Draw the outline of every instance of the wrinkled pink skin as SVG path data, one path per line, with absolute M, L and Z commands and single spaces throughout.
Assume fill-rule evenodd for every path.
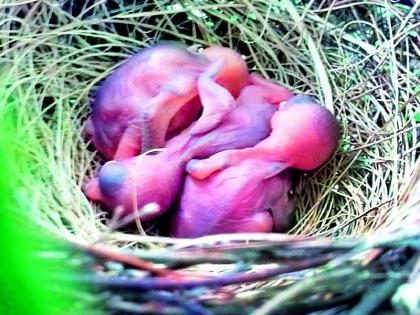
M 106 163 L 99 173 L 99 179 L 94 179 L 84 187 L 84 192 L 89 199 L 99 201 L 111 210 L 118 206 L 122 207 L 126 215 L 135 209 L 139 209 L 148 203 L 155 202 L 160 206 L 160 212 L 141 218 L 143 220 L 148 220 L 158 215 L 167 209 L 175 198 L 181 186 L 184 175 L 185 164 L 193 157 L 208 157 L 217 152 L 233 148 L 242 148 L 252 146 L 268 136 L 270 132 L 270 120 L 279 103 L 292 97 L 291 93 L 283 87 L 270 83 L 254 75 L 251 79 L 251 85 L 244 88 L 236 101 L 224 88 L 210 80 L 204 80 L 200 86 L 200 96 L 204 106 L 218 106 L 229 109 L 216 129 L 203 134 L 196 135 L 197 126 L 208 126 L 201 122 L 207 118 L 202 117 L 188 129 L 169 141 L 166 146 L 166 150 L 156 155 L 140 156 L 124 161 Z
M 205 89 L 200 90 L 200 97 L 204 107 L 211 108 L 216 108 L 220 107 L 229 109 L 223 111 L 224 116 L 214 130 L 201 134 L 196 135 L 197 125 L 203 127 L 209 118 L 200 118 L 198 122 L 183 132 L 180 136 L 176 137 L 168 142 L 168 147 L 177 147 L 184 157 L 184 161 L 188 161 L 193 158 L 205 158 L 222 151 L 230 149 L 237 149 L 251 147 L 269 135 L 271 130 L 270 122 L 271 118 L 278 108 L 279 104 L 292 98 L 293 94 L 287 89 L 279 85 L 270 82 L 252 74 L 250 77 L 250 84 L 243 89 L 236 100 L 222 87 L 209 81 Z
M 220 47 L 212 47 L 205 49 L 201 55 L 191 53 L 180 47 L 169 45 L 159 45 L 144 50 L 132 57 L 105 80 L 98 90 L 92 108 L 92 114 L 86 125 L 85 132 L 99 152 L 108 160 L 122 160 L 135 156 L 140 152 L 144 152 L 152 148 L 163 147 L 166 138 L 175 134 L 187 127 L 197 116 L 200 109 L 200 103 L 198 98 L 197 81 L 200 75 L 207 71 L 216 76 L 215 80 L 226 84 L 226 88 L 234 95 L 238 95 L 240 90 L 246 83 L 248 79 L 248 70 L 240 55 L 229 49 Z M 204 109 L 204 114 L 211 113 L 213 109 Z
M 281 165 L 274 163 L 269 164 L 255 159 L 247 159 L 235 165 L 215 173 L 203 180 L 196 179 L 187 175 L 181 197 L 180 208 L 172 221 L 171 234 L 175 237 L 190 238 L 222 233 L 265 232 L 270 232 L 274 229 L 278 229 L 287 224 L 287 218 L 292 208 L 289 202 L 288 193 L 290 186 L 290 177 L 287 171 L 282 172 L 280 176 L 274 176 Z
M 100 201 L 107 209 L 114 210 L 120 205 L 123 215 L 127 215 L 135 209 L 140 209 L 149 203 L 156 202 L 159 206 L 159 211 L 155 213 L 141 216 L 140 219 L 146 221 L 153 218 L 169 208 L 176 196 L 181 185 L 184 174 L 184 170 L 181 163 L 172 159 L 178 157 L 168 152 L 162 152 L 156 155 L 143 155 L 122 161 L 111 161 L 106 163 L 101 169 L 98 176 L 84 186 L 84 192 L 89 199 L 93 201 Z
M 277 162 L 282 163 L 284 169 L 289 167 L 304 170 L 311 170 L 317 168 L 327 161 L 337 147 L 339 138 L 339 126 L 334 116 L 326 109 L 313 101 L 310 97 L 300 95 L 294 97 L 281 106 L 278 111 L 274 114 L 271 120 L 272 131 L 269 137 L 263 140 L 253 147 L 239 150 L 229 150 L 218 153 L 205 160 L 192 160 L 188 163 L 186 168 L 188 173 L 192 176 L 199 179 L 203 179 L 211 175 L 212 173 L 235 164 L 245 159 L 252 158 L 260 159 L 268 163 Z

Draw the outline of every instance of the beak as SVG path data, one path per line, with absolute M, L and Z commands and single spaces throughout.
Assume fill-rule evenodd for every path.
M 82 189 L 82 190 L 88 199 L 92 201 L 99 201 L 103 200 L 103 196 L 100 190 L 98 178 L 94 178 L 83 186 Z

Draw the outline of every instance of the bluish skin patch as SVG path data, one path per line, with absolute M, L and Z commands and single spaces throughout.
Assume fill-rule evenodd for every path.
M 107 162 L 102 168 L 99 173 L 99 186 L 102 193 L 106 196 L 111 197 L 115 197 L 116 194 L 118 194 L 125 180 L 125 171 L 122 166 L 115 162 Z
M 185 169 L 188 172 L 194 172 L 197 168 L 197 162 L 199 162 L 199 160 L 195 159 L 193 159 L 189 161 L 186 166 Z
M 315 101 L 310 97 L 306 95 L 299 95 L 295 96 L 288 101 L 287 102 L 288 105 L 308 104 L 315 103 Z

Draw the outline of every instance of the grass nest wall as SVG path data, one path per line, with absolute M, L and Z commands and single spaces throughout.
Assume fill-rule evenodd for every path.
M 18 128 L 17 152 L 31 159 L 30 175 L 21 179 L 31 201 L 30 218 L 54 235 L 65 240 L 93 258 L 101 271 L 84 280 L 108 288 L 107 310 L 118 313 L 167 313 L 198 312 L 229 313 L 241 307 L 244 311 L 265 314 L 272 312 L 304 312 L 325 309 L 335 312 L 361 311 L 383 304 L 383 300 L 372 298 L 372 292 L 383 290 L 386 300 L 394 296 L 394 309 L 413 310 L 413 305 L 397 287 L 415 284 L 414 272 L 418 266 L 420 196 L 418 178 L 420 170 L 419 153 L 419 88 L 418 7 L 388 2 L 314 1 L 180 1 L 43 1 L 0 2 L 1 44 L 0 59 L 4 76 L 8 81 L 5 99 L 16 113 Z M 101 162 L 80 134 L 88 113 L 92 90 L 126 58 L 141 49 L 164 40 L 183 42 L 193 50 L 216 44 L 233 48 L 243 55 L 250 69 L 289 88 L 292 92 L 309 94 L 335 113 L 341 125 L 342 135 L 339 149 L 327 164 L 315 172 L 297 174 L 293 192 L 296 202 L 293 224 L 287 234 L 211 236 L 196 240 L 177 240 L 159 236 L 153 225 L 144 231 L 119 231 L 100 208 L 89 203 L 79 188 L 96 172 Z

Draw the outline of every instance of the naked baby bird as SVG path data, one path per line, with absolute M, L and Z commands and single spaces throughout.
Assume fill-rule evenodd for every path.
M 225 108 L 223 119 L 212 130 L 208 131 L 207 119 L 212 119 L 212 116 L 203 116 L 194 124 L 179 135 L 168 141 L 165 150 L 155 155 L 142 155 L 125 161 L 111 162 L 106 163 L 99 172 L 99 176 L 86 185 L 84 190 L 89 199 L 99 201 L 111 210 L 119 206 L 123 208 L 125 215 L 148 204 L 155 201 L 161 209 L 152 215 L 145 215 L 140 219 L 148 220 L 160 214 L 168 208 L 177 195 L 182 185 L 186 163 L 193 158 L 206 158 L 217 152 L 233 148 L 246 148 L 254 145 L 271 134 L 270 120 L 277 108 L 279 103 L 289 99 L 293 96 L 286 88 L 267 81 L 255 75 L 251 75 L 250 84 L 243 89 L 237 100 L 223 87 L 213 80 L 213 73 L 209 71 L 202 75 L 198 81 L 199 96 L 204 107 L 211 108 Z
M 283 171 L 280 176 L 275 176 L 278 172 L 278 163 L 267 164 L 257 159 L 246 159 L 232 166 L 217 172 L 202 180 L 187 175 L 181 197 L 180 206 L 171 223 L 171 235 L 175 237 L 190 238 L 222 233 L 270 232 L 285 225 L 288 215 L 292 209 L 288 196 L 288 192 L 290 188 L 290 177 L 288 171 Z
M 248 70 L 246 65 L 239 54 L 228 48 L 216 47 L 207 48 L 200 54 L 194 54 L 179 46 L 163 44 L 143 50 L 132 57 L 107 78 L 97 91 L 92 107 L 92 113 L 86 124 L 85 132 L 98 151 L 108 160 L 121 160 L 135 156 L 150 149 L 163 147 L 168 135 L 172 135 L 189 126 L 197 116 L 200 109 L 200 102 L 198 98 L 197 81 L 200 75 L 211 67 L 221 68 L 214 79 L 227 88 L 232 95 L 237 96 L 248 79 Z M 206 107 L 203 114 L 212 115 L 216 110 Z M 214 124 L 218 122 L 217 117 L 213 117 Z
M 273 116 L 271 120 L 272 131 L 270 135 L 253 147 L 239 150 L 226 150 L 203 160 L 192 159 L 187 165 L 187 170 L 190 175 L 199 179 L 203 179 L 215 172 L 233 165 L 247 158 L 259 159 L 268 163 L 279 162 L 282 166 L 279 171 L 288 168 L 294 168 L 302 170 L 311 170 L 317 168 L 327 161 L 337 147 L 339 139 L 339 128 L 338 123 L 334 116 L 326 109 L 315 102 L 309 96 L 298 95 L 286 102 Z
M 271 120 L 272 131 L 270 135 L 252 148 L 222 151 L 204 160 L 193 160 L 188 163 L 187 170 L 191 175 L 187 176 L 181 197 L 180 208 L 176 214 L 172 226 L 172 235 L 176 237 L 197 237 L 210 234 L 248 232 L 267 232 L 284 228 L 287 224 L 288 216 L 292 209 L 287 193 L 290 188 L 290 177 L 286 168 L 291 167 L 306 170 L 314 169 L 324 163 L 330 156 L 337 146 L 339 135 L 337 122 L 332 114 L 308 97 L 300 95 L 292 98 L 279 108 Z

